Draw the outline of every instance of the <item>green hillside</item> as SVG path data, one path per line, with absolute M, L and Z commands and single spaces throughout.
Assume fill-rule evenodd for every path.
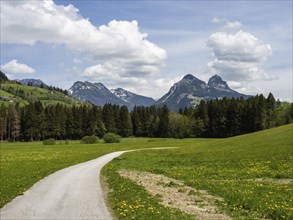
M 293 219 L 293 123 L 285 126 L 246 135 L 223 139 L 189 139 L 167 145 L 181 147 L 177 149 L 157 151 L 142 151 L 125 154 L 118 159 L 111 162 L 103 171 L 103 175 L 107 177 L 107 181 L 112 191 L 109 196 L 111 206 L 119 218 L 132 219 L 159 219 L 163 216 L 156 212 L 162 213 L 164 208 L 158 203 L 162 198 L 162 194 L 155 198 L 150 196 L 146 191 L 130 180 L 122 177 L 118 174 L 119 170 L 146 172 L 157 174 L 183 181 L 186 185 L 192 187 L 196 190 L 206 190 L 210 195 L 224 198 L 218 202 L 218 209 L 236 219 L 256 219 L 260 218 L 271 219 Z M 150 207 L 154 207 L 155 212 L 151 212 L 148 208 L 141 208 L 132 212 L 121 212 L 121 206 L 134 207 L 137 201 L 143 200 Z M 157 141 L 157 147 L 165 146 L 164 142 Z M 204 206 L 204 201 L 198 201 L 194 205 Z M 176 218 L 183 219 L 182 215 Z
M 2 83 L 0 86 L 0 104 L 2 103 L 6 104 L 11 103 L 18 103 L 22 106 L 28 104 L 29 102 L 40 101 L 46 105 L 51 104 L 55 104 L 60 103 L 58 104 L 74 105 L 72 104 L 79 105 L 83 103 L 84 102 L 79 101 L 72 97 L 66 95 L 60 92 L 43 88 L 39 88 L 31 86 L 21 85 L 14 82 L 8 81 L 10 82 Z

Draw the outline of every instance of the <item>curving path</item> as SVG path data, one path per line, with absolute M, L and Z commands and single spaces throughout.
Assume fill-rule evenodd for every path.
M 11 202 L 4 206 L 0 211 L 0 219 L 39 219 L 88 219 L 102 219 L 104 220 L 112 218 L 107 208 L 104 200 L 99 177 L 102 167 L 114 158 L 128 151 L 120 151 L 118 152 L 113 152 L 93 160 L 79 164 L 63 169 L 52 174 L 38 182 L 21 196 L 17 197 Z

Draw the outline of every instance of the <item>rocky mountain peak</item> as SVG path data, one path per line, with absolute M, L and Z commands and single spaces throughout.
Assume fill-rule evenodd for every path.
M 174 84 L 168 92 L 161 98 L 156 102 L 156 105 L 161 106 L 165 104 L 172 110 L 178 110 L 181 108 L 189 107 L 193 107 L 197 105 L 201 100 L 208 100 L 225 97 L 229 98 L 248 97 L 248 96 L 239 93 L 229 88 L 227 82 L 223 80 L 220 76 L 216 75 L 210 78 L 207 85 L 204 81 L 197 78 L 190 74 L 184 76 L 182 80 Z
M 196 77 L 191 74 L 188 74 L 184 76 L 182 80 L 189 81 L 193 81 L 191 80 L 198 79 Z
M 73 85 L 69 90 L 72 96 L 76 97 L 77 99 L 86 100 L 98 106 L 102 106 L 107 103 L 110 103 L 122 106 L 122 105 L 126 105 L 131 110 L 135 105 L 142 106 L 148 106 L 153 104 L 156 102 L 152 98 L 141 96 L 121 88 L 109 90 L 105 85 L 99 82 L 97 83 L 92 83 L 87 81 L 83 82 L 77 81 Z
M 219 75 L 215 75 L 213 76 L 209 79 L 208 84 L 209 87 L 213 87 L 217 89 L 219 89 L 230 90 L 230 89 L 226 81 L 224 81 Z

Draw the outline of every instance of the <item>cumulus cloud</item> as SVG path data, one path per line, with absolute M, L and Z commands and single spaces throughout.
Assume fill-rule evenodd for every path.
M 5 73 L 7 73 L 7 75 L 11 76 L 19 74 L 34 74 L 35 72 L 35 70 L 31 67 L 25 64 L 19 63 L 18 62 L 16 59 L 14 59 L 9 62 L 5 64 L 1 65 L 1 70 Z
M 4 43 L 13 43 L 34 45 L 38 40 L 45 43 L 64 44 L 69 49 L 76 52 L 85 53 L 90 56 L 99 63 L 98 67 L 98 71 L 84 72 L 85 76 L 99 77 L 99 74 L 111 74 L 116 75 L 121 73 L 125 75 L 129 74 L 132 75 L 145 73 L 146 74 L 157 73 L 163 64 L 166 57 L 166 51 L 153 43 L 147 40 L 147 34 L 139 31 L 138 21 L 118 21 L 114 20 L 105 25 L 98 27 L 94 26 L 89 20 L 84 18 L 79 14 L 79 10 L 72 5 L 65 6 L 56 4 L 51 0 L 34 1 L 26 0 L 21 1 L 4 1 L 1 5 L 1 41 Z
M 261 67 L 261 66 L 272 53 L 271 45 L 265 43 L 251 34 L 243 31 L 239 31 L 235 34 L 229 34 L 221 32 L 214 33 L 208 38 L 207 45 L 210 48 L 215 59 L 207 64 L 209 68 L 222 75 L 225 79 L 237 82 L 244 81 L 246 82 L 258 79 L 267 80 L 271 80 L 275 78 L 268 75 Z

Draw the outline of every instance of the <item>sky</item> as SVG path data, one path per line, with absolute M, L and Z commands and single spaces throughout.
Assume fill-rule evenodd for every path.
M 169 91 L 171 86 L 187 74 L 192 74 L 196 77 L 207 82 L 210 77 L 217 74 L 227 81 L 230 87 L 239 92 L 252 95 L 273 93 L 275 97 L 285 101 L 292 101 L 292 5 L 292 1 L 166 1 L 97 1 L 81 0 L 77 1 L 29 0 L 14 1 L 0 0 L 1 71 L 5 73 L 12 79 L 34 78 L 43 80 L 47 84 L 69 89 L 75 81 L 101 82 L 109 88 L 123 88 L 142 95 L 159 98 Z

